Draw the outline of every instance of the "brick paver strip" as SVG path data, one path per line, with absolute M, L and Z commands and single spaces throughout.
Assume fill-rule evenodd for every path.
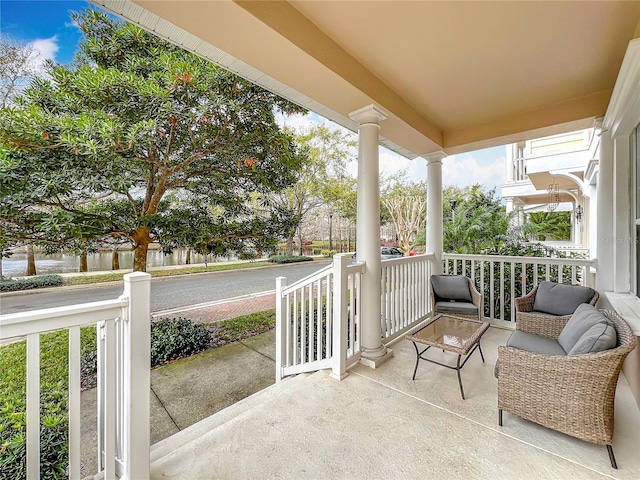
M 182 317 L 187 318 L 196 323 L 210 323 L 246 315 L 275 308 L 275 293 L 263 296 L 223 303 L 185 311 L 174 311 L 169 315 L 161 315 L 167 317 Z

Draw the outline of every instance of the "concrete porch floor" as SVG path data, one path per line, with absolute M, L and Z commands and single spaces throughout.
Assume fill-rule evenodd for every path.
M 411 342 L 400 340 L 393 345 L 394 357 L 375 370 L 357 364 L 342 383 L 331 379 L 326 371 L 299 376 L 268 388 L 152 447 L 152 478 L 211 479 L 281 478 L 286 479 L 423 479 L 427 478 L 468 479 L 586 479 L 606 478 L 640 479 L 640 412 L 622 375 L 617 390 L 614 448 L 619 470 L 611 468 L 605 447 L 589 444 L 505 413 L 503 428 L 497 425 L 497 381 L 493 375 L 498 345 L 505 344 L 510 331 L 491 327 L 482 340 L 485 365 L 476 351 L 461 372 L 467 400 L 461 400 L 455 371 L 425 362 L 420 363 L 415 381 L 411 380 L 416 353 Z M 454 362 L 454 354 L 435 351 L 431 354 Z

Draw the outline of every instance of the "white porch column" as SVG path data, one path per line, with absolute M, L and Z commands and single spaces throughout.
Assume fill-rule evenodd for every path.
M 613 203 L 615 215 L 613 215 L 613 235 L 615 239 L 613 243 L 614 267 L 613 291 L 627 293 L 631 291 L 631 281 L 632 249 L 630 249 L 632 234 L 629 211 L 631 203 L 629 183 L 632 173 L 630 162 L 631 157 L 629 135 L 624 135 L 613 138 L 614 155 L 613 180 Z
M 505 166 L 506 170 L 505 180 L 508 184 L 514 181 L 514 154 L 513 156 L 514 148 L 514 144 L 510 144 L 506 146 L 506 157 L 505 161 L 506 165 Z
M 613 220 L 614 216 L 612 199 L 614 198 L 613 186 L 614 172 L 613 145 L 609 130 L 601 133 L 599 164 L 597 180 L 597 260 L 596 289 L 600 292 L 613 291 L 614 287 L 614 228 Z
M 361 279 L 361 295 L 362 301 L 360 306 L 361 318 L 361 363 L 374 368 L 392 356 L 392 351 L 386 349 L 381 340 L 381 274 L 380 241 L 379 146 L 379 123 L 387 118 L 387 113 L 375 105 L 370 105 L 349 114 L 350 118 L 358 123 L 358 163 L 357 208 L 357 260 L 366 262 L 366 270 Z
M 427 160 L 427 218 L 426 241 L 426 252 L 434 252 L 436 260 L 433 265 L 432 269 L 432 273 L 437 274 L 443 272 L 443 261 L 442 257 L 443 249 L 443 209 L 442 186 L 442 161 L 446 156 L 445 152 L 439 151 L 422 157 Z

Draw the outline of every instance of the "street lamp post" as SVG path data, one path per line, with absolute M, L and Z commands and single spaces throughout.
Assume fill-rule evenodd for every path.
M 332 245 L 332 224 L 333 212 L 330 212 L 329 215 L 329 250 L 330 252 L 333 250 Z

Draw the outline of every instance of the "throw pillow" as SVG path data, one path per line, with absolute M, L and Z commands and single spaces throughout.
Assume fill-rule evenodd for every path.
M 595 290 L 590 288 L 577 285 L 559 284 L 553 282 L 543 281 L 538 286 L 538 290 L 535 297 L 533 309 L 536 311 L 560 316 L 573 314 L 577 307 L 583 303 L 589 303 L 595 294 Z
M 617 343 L 617 335 L 615 329 L 612 325 L 599 323 L 600 324 L 593 325 L 588 331 L 583 334 L 571 350 L 566 354 L 571 355 L 579 355 L 603 351 L 616 347 Z
M 436 296 L 441 299 L 463 301 L 472 302 L 472 299 L 467 278 L 460 275 L 432 275 L 431 280 L 433 289 Z
M 594 307 L 588 304 L 580 304 L 574 313 L 564 327 L 557 340 L 558 342 L 566 352 L 569 352 L 583 335 L 593 326 L 597 324 L 608 324 L 607 318 Z

